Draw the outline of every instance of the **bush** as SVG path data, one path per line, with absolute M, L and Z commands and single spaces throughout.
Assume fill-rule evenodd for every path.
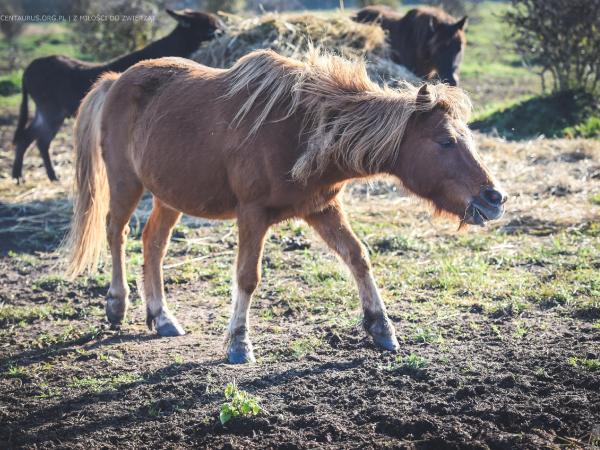
M 600 0 L 512 0 L 512 6 L 504 17 L 515 31 L 515 42 L 517 50 L 527 63 L 541 67 L 541 73 L 543 84 L 545 74 L 549 73 L 553 82 L 552 87 L 553 92 L 582 90 L 593 93 L 599 88 L 600 74 Z
M 76 39 L 83 53 L 92 55 L 98 60 L 107 60 L 130 52 L 149 44 L 154 38 L 159 26 L 156 20 L 126 20 L 79 21 L 74 26 Z M 158 10 L 151 2 L 144 0 L 114 0 L 105 2 L 92 2 L 84 14 L 90 16 L 118 16 L 122 18 L 126 16 L 135 16 L 156 17 Z

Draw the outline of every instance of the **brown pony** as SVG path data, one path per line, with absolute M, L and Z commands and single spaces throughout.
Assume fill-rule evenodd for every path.
M 107 319 L 114 325 L 121 324 L 127 309 L 129 289 L 126 284 L 124 246 L 130 218 L 145 188 L 154 194 L 154 207 L 143 232 L 143 293 L 147 307 L 147 324 L 164 337 L 184 334 L 165 301 L 161 266 L 172 229 L 183 213 L 213 219 L 237 219 L 239 236 L 236 282 L 233 291 L 233 311 L 228 330 L 228 360 L 235 364 L 254 360 L 247 319 L 251 297 L 259 281 L 263 242 L 270 225 L 291 218 L 301 218 L 310 224 L 349 267 L 357 283 L 364 313 L 364 327 L 380 347 L 394 351 L 399 345 L 374 281 L 366 251 L 351 231 L 338 196 L 348 180 L 383 173 L 395 175 L 410 191 L 431 201 L 437 208 L 457 216 L 463 223 L 478 224 L 502 216 L 505 197 L 478 156 L 466 121 L 471 104 L 461 90 L 445 85 L 406 86 L 397 90 L 379 86 L 368 78 L 364 65 L 335 57 L 312 53 L 305 63 L 263 49 L 245 56 L 230 70 L 209 68 L 178 57 L 140 62 L 121 75 L 109 74 L 102 77 L 82 102 L 75 127 L 77 196 L 71 231 L 67 241 L 71 253 L 69 271 L 72 276 L 94 267 L 108 240 L 114 266 L 106 306 Z
M 388 39 L 391 49 L 391 57 L 393 61 L 406 67 L 418 76 L 430 79 L 437 77 L 442 81 L 456 87 L 459 82 L 459 66 L 461 62 L 466 44 L 466 40 L 464 31 L 467 20 L 466 16 L 459 20 L 449 15 L 439 8 L 431 7 L 421 7 L 411 10 L 403 16 L 387 7 L 379 6 L 370 6 L 359 10 L 352 19 L 362 23 L 379 22 L 382 28 L 388 32 Z

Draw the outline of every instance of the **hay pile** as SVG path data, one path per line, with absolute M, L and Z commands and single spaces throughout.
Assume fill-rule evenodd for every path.
M 399 80 L 417 81 L 416 77 L 404 67 L 391 62 L 388 58 L 389 51 L 384 32 L 378 25 L 355 23 L 347 16 L 340 13 L 323 15 L 306 14 L 281 14 L 271 13 L 259 17 L 243 18 L 233 15 L 222 15 L 227 27 L 227 32 L 203 45 L 191 58 L 207 66 L 229 68 L 242 56 L 256 49 L 270 48 L 281 54 L 302 60 L 310 45 L 351 59 L 365 59 L 370 76 L 377 82 L 392 84 Z

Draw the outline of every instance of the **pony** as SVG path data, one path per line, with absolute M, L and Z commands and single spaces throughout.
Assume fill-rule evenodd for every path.
M 24 154 L 35 139 L 43 161 L 48 178 L 53 181 L 58 180 L 49 155 L 50 144 L 65 119 L 75 114 L 80 102 L 98 77 L 103 73 L 109 71 L 122 72 L 139 61 L 167 56 L 179 56 L 186 57 L 192 54 L 202 42 L 212 39 L 217 31 L 223 28 L 221 21 L 212 14 L 187 10 L 174 11 L 167 8 L 166 12 L 177 21 L 177 25 L 170 34 L 144 48 L 106 63 L 98 64 L 85 62 L 64 56 L 48 56 L 33 60 L 24 71 L 22 79 L 22 99 L 17 127 L 14 136 L 15 156 L 11 176 L 19 182 L 22 177 L 22 170 Z M 29 95 L 37 106 L 33 120 L 28 125 L 28 99 Z
M 439 78 L 443 82 L 456 87 L 459 83 L 459 67 L 462 60 L 466 44 L 465 30 L 467 22 L 467 15 L 458 20 L 436 7 L 420 7 L 409 11 L 403 16 L 387 7 L 379 6 L 369 6 L 360 10 L 353 16 L 353 20 L 362 23 L 369 23 L 378 22 L 388 34 L 388 39 L 391 49 L 391 59 L 398 64 L 403 65 L 420 77 L 427 79 Z
M 364 327 L 379 347 L 395 351 L 399 344 L 372 274 L 368 255 L 347 221 L 339 194 L 349 180 L 383 174 L 394 175 L 406 188 L 464 223 L 481 225 L 502 215 L 506 196 L 479 157 L 466 121 L 470 110 L 469 98 L 459 89 L 444 84 L 383 88 L 368 78 L 364 64 L 312 51 L 304 61 L 283 57 L 270 50 L 257 50 L 241 58 L 231 69 L 215 69 L 176 57 L 141 62 L 121 74 L 104 74 L 82 102 L 75 124 L 76 165 L 74 215 L 63 249 L 69 253 L 67 275 L 71 277 L 95 268 L 108 242 L 112 259 L 112 277 L 107 296 L 106 317 L 117 328 L 126 314 L 129 293 L 125 273 L 125 246 L 129 220 L 145 189 L 153 193 L 153 209 L 143 231 L 143 293 L 148 327 L 162 336 L 178 336 L 185 332 L 166 304 L 161 266 L 173 228 L 183 213 L 211 219 L 237 219 L 238 243 L 232 312 L 227 331 L 227 357 L 231 364 L 255 361 L 249 334 L 249 305 L 261 277 L 260 265 L 265 237 L 271 225 L 293 218 L 306 220 L 348 267 L 357 283 L 362 306 Z

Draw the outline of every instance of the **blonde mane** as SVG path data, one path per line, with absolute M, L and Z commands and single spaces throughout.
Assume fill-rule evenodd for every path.
M 242 95 L 248 96 L 231 123 L 232 128 L 240 126 L 251 110 L 256 110 L 256 120 L 250 125 L 249 138 L 257 133 L 265 123 L 275 108 L 285 111 L 282 117 L 276 117 L 271 120 L 284 120 L 300 110 L 304 115 L 303 127 L 301 133 L 307 144 L 307 150 L 293 167 L 291 174 L 296 181 L 306 181 L 311 175 L 321 174 L 332 161 L 341 167 L 365 175 L 377 171 L 382 163 L 396 157 L 409 120 L 414 113 L 430 111 L 439 105 L 453 117 L 466 123 L 471 110 L 470 100 L 462 90 L 442 84 L 432 84 L 428 101 L 416 100 L 419 87 L 405 83 L 399 88 L 381 87 L 368 77 L 364 63 L 345 59 L 340 57 L 311 50 L 304 62 L 281 56 L 270 50 L 258 50 L 241 58 L 225 75 L 228 91 L 226 98 Z

